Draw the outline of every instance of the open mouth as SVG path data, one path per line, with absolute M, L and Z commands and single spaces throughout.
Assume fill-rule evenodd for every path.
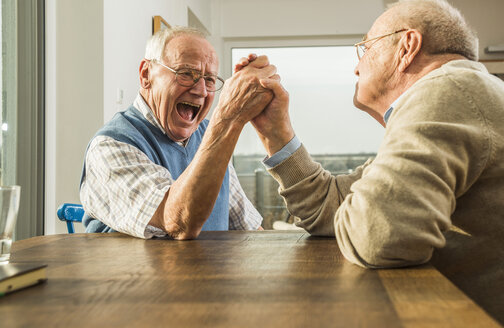
M 178 102 L 176 106 L 178 114 L 185 120 L 189 121 L 193 121 L 199 112 L 201 105 L 183 101 L 184 102 Z

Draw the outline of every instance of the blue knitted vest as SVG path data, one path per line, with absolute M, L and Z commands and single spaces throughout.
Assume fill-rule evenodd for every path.
M 180 176 L 190 163 L 194 157 L 208 125 L 208 120 L 203 120 L 200 124 L 198 128 L 191 136 L 185 147 L 182 146 L 173 141 L 161 131 L 146 120 L 144 116 L 134 107 L 130 106 L 127 110 L 118 113 L 97 132 L 95 136 L 107 136 L 121 142 L 129 144 L 137 148 L 145 154 L 153 162 L 158 165 L 165 167 L 170 173 L 174 181 Z M 227 170 L 212 212 L 201 230 L 229 230 L 229 170 Z M 98 220 L 85 215 L 83 222 L 86 227 L 86 232 L 112 232 L 113 230 Z M 84 165 L 81 181 L 81 185 L 85 175 L 85 166 Z

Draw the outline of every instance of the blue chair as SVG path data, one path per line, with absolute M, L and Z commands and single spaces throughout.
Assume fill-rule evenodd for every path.
M 60 205 L 57 211 L 57 215 L 60 220 L 66 222 L 68 231 L 68 233 L 75 233 L 73 222 L 81 222 L 84 214 L 84 210 L 81 204 L 77 204 L 65 203 Z

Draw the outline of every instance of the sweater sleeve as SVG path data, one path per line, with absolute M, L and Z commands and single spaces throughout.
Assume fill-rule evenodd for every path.
M 431 258 L 433 250 L 444 246 L 445 240 L 443 232 L 451 228 L 451 216 L 456 206 L 456 198 L 466 192 L 481 173 L 489 157 L 490 139 L 484 118 L 468 93 L 447 77 L 442 76 L 427 81 L 423 81 L 403 95 L 392 115 L 383 141 L 376 158 L 353 177 L 333 177 L 304 155 L 295 154 L 281 165 L 291 165 L 298 168 L 275 167 L 271 170 L 273 175 L 280 183 L 280 190 L 292 214 L 301 217 L 303 227 L 313 234 L 328 234 L 332 231 L 344 256 L 353 263 L 369 268 L 396 267 L 425 263 Z
M 373 161 L 370 159 L 361 166 L 357 167 L 351 174 L 334 176 L 328 171 L 323 169 L 320 164 L 312 160 L 305 147 L 301 146 L 294 154 L 278 165 L 267 171 L 280 183 L 279 193 L 284 199 L 290 213 L 302 219 L 297 225 L 305 229 L 313 235 L 320 236 L 335 236 L 333 221 L 334 214 L 349 192 L 351 184 L 360 178 L 365 167 L 366 167 Z

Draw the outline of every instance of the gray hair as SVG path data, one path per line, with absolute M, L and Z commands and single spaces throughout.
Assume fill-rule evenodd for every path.
M 156 60 L 160 61 L 163 59 L 166 46 L 169 42 L 176 37 L 184 35 L 189 35 L 199 37 L 205 39 L 206 35 L 198 29 L 190 27 L 179 26 L 175 26 L 170 28 L 161 30 L 155 33 L 148 41 L 146 47 L 145 54 L 144 58 L 150 60 Z
M 392 24 L 395 29 L 410 28 L 419 30 L 423 37 L 422 46 L 422 50 L 429 54 L 458 54 L 474 61 L 478 61 L 478 54 L 479 42 L 474 30 L 470 28 L 462 14 L 445 0 L 401 0 L 389 7 L 395 9 L 395 18 Z

